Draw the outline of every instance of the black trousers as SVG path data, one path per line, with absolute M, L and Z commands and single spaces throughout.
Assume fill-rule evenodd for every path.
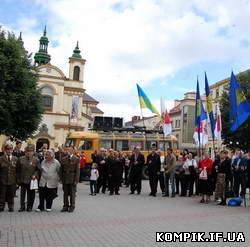
M 142 178 L 141 173 L 139 174 L 131 173 L 130 176 L 130 188 L 131 192 L 135 192 L 136 189 L 139 194 L 141 192 L 142 182 Z
M 111 176 L 110 179 L 110 194 L 113 194 L 114 192 L 117 193 L 119 192 L 120 183 L 121 179 L 120 181 L 120 176 Z
M 20 207 L 21 209 L 25 209 L 25 199 L 27 193 L 27 209 L 32 209 L 33 207 L 34 202 L 35 198 L 35 190 L 30 190 L 30 183 L 28 184 L 21 184 L 20 197 Z
M 151 194 L 155 195 L 157 192 L 158 179 L 158 175 L 155 173 L 153 174 L 149 174 L 149 183 L 151 191 Z
M 64 194 L 63 199 L 64 197 L 64 203 L 63 208 L 66 209 L 70 208 L 74 209 L 75 207 L 75 201 L 76 189 L 76 185 L 74 184 L 63 184 L 63 190 Z
M 176 194 L 180 194 L 180 189 L 179 189 L 181 181 L 181 177 L 180 176 L 182 175 L 178 174 L 175 174 L 175 178 L 176 190 Z
M 14 209 L 14 198 L 16 189 L 16 185 L 15 184 L 9 185 L 4 185 L 0 184 L 0 210 L 3 210 L 5 206 L 5 202 L 9 203 L 8 204 L 8 208 L 10 209 Z
M 108 176 L 106 175 L 100 175 L 97 181 L 97 193 L 99 193 L 101 188 L 102 188 L 102 193 L 106 193 L 105 192 L 107 188 Z
M 245 174 L 238 174 L 234 176 L 234 182 L 233 187 L 234 193 L 236 197 L 239 197 L 240 194 L 241 196 L 245 195 L 246 191 L 246 178 Z M 241 193 L 240 190 L 240 186 L 241 188 Z
M 160 172 L 160 175 L 158 177 L 160 185 L 161 190 L 163 194 L 165 191 L 165 187 L 164 176 L 164 172 Z
M 53 202 L 53 201 L 57 196 L 57 188 L 51 188 L 43 187 L 39 187 L 39 204 L 38 208 L 42 211 L 44 210 L 44 205 L 46 201 L 46 209 L 51 209 Z
M 125 185 L 127 185 L 128 187 L 129 183 L 129 176 L 128 178 L 129 174 L 129 168 L 130 167 L 126 166 L 124 168 L 124 181 Z
M 194 186 L 195 176 L 193 175 L 184 175 L 184 181 L 182 195 L 185 196 L 187 195 L 187 190 L 189 190 L 189 196 L 192 196 L 193 194 L 193 190 Z

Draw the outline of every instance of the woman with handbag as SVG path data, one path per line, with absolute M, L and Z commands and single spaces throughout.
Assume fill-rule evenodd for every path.
M 206 203 L 210 202 L 210 196 L 211 196 L 213 192 L 212 185 L 212 175 L 213 161 L 208 153 L 206 153 L 205 152 L 204 157 L 199 163 L 198 167 L 200 172 L 199 177 L 198 188 L 199 186 L 199 191 L 202 197 L 200 203 Z M 205 197 L 206 195 L 206 199 Z

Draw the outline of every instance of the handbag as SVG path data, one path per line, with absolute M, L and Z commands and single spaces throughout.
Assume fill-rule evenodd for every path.
M 36 179 L 32 180 L 31 179 L 30 186 L 30 190 L 37 190 L 38 188 L 38 180 Z
M 207 171 L 205 167 L 201 172 L 199 176 L 199 179 L 203 180 L 207 180 L 208 178 Z

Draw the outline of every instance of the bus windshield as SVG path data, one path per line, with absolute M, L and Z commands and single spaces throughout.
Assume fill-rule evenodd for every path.
M 75 146 L 76 142 L 76 139 L 69 138 L 66 140 L 65 147 L 68 147 Z

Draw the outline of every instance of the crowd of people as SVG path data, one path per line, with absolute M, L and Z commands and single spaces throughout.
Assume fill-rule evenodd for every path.
M 202 159 L 185 149 L 178 157 L 170 147 L 165 152 L 156 149 L 154 145 L 146 159 L 138 146 L 131 153 L 102 148 L 92 154 L 92 162 L 89 177 L 90 195 L 94 196 L 100 193 L 104 194 L 108 191 L 109 195 L 119 195 L 121 186 L 129 187 L 129 194 L 140 194 L 142 190 L 142 171 L 146 165 L 148 173 L 150 190 L 149 196 L 156 197 L 159 185 L 162 197 L 173 197 L 177 195 L 181 197 L 197 195 L 201 196 L 200 203 L 208 203 L 212 200 L 211 196 L 215 195 L 213 199 L 221 205 L 226 205 L 226 199 L 230 197 L 240 197 L 245 198 L 246 189 L 250 187 L 250 153 L 243 153 L 240 149 L 230 153 L 224 149 L 212 159 L 208 153 L 203 154 Z M 3 147 L 3 152 L 0 157 L 0 212 L 4 210 L 6 202 L 10 213 L 14 211 L 14 198 L 17 192 L 17 188 L 20 188 L 20 205 L 19 212 L 32 212 L 37 190 L 39 194 L 39 205 L 36 209 L 37 213 L 45 210 L 49 212 L 52 210 L 53 200 L 58 196 L 57 191 L 60 182 L 62 184 L 63 194 L 63 204 L 61 212 L 73 212 L 75 208 L 75 202 L 77 187 L 77 183 L 83 181 L 86 164 L 86 157 L 83 151 L 80 155 L 74 147 L 65 148 L 61 147 L 56 152 L 45 144 L 37 153 L 33 144 L 26 145 L 24 153 L 21 149 L 22 143 L 17 141 L 14 150 L 11 143 L 6 143 Z

